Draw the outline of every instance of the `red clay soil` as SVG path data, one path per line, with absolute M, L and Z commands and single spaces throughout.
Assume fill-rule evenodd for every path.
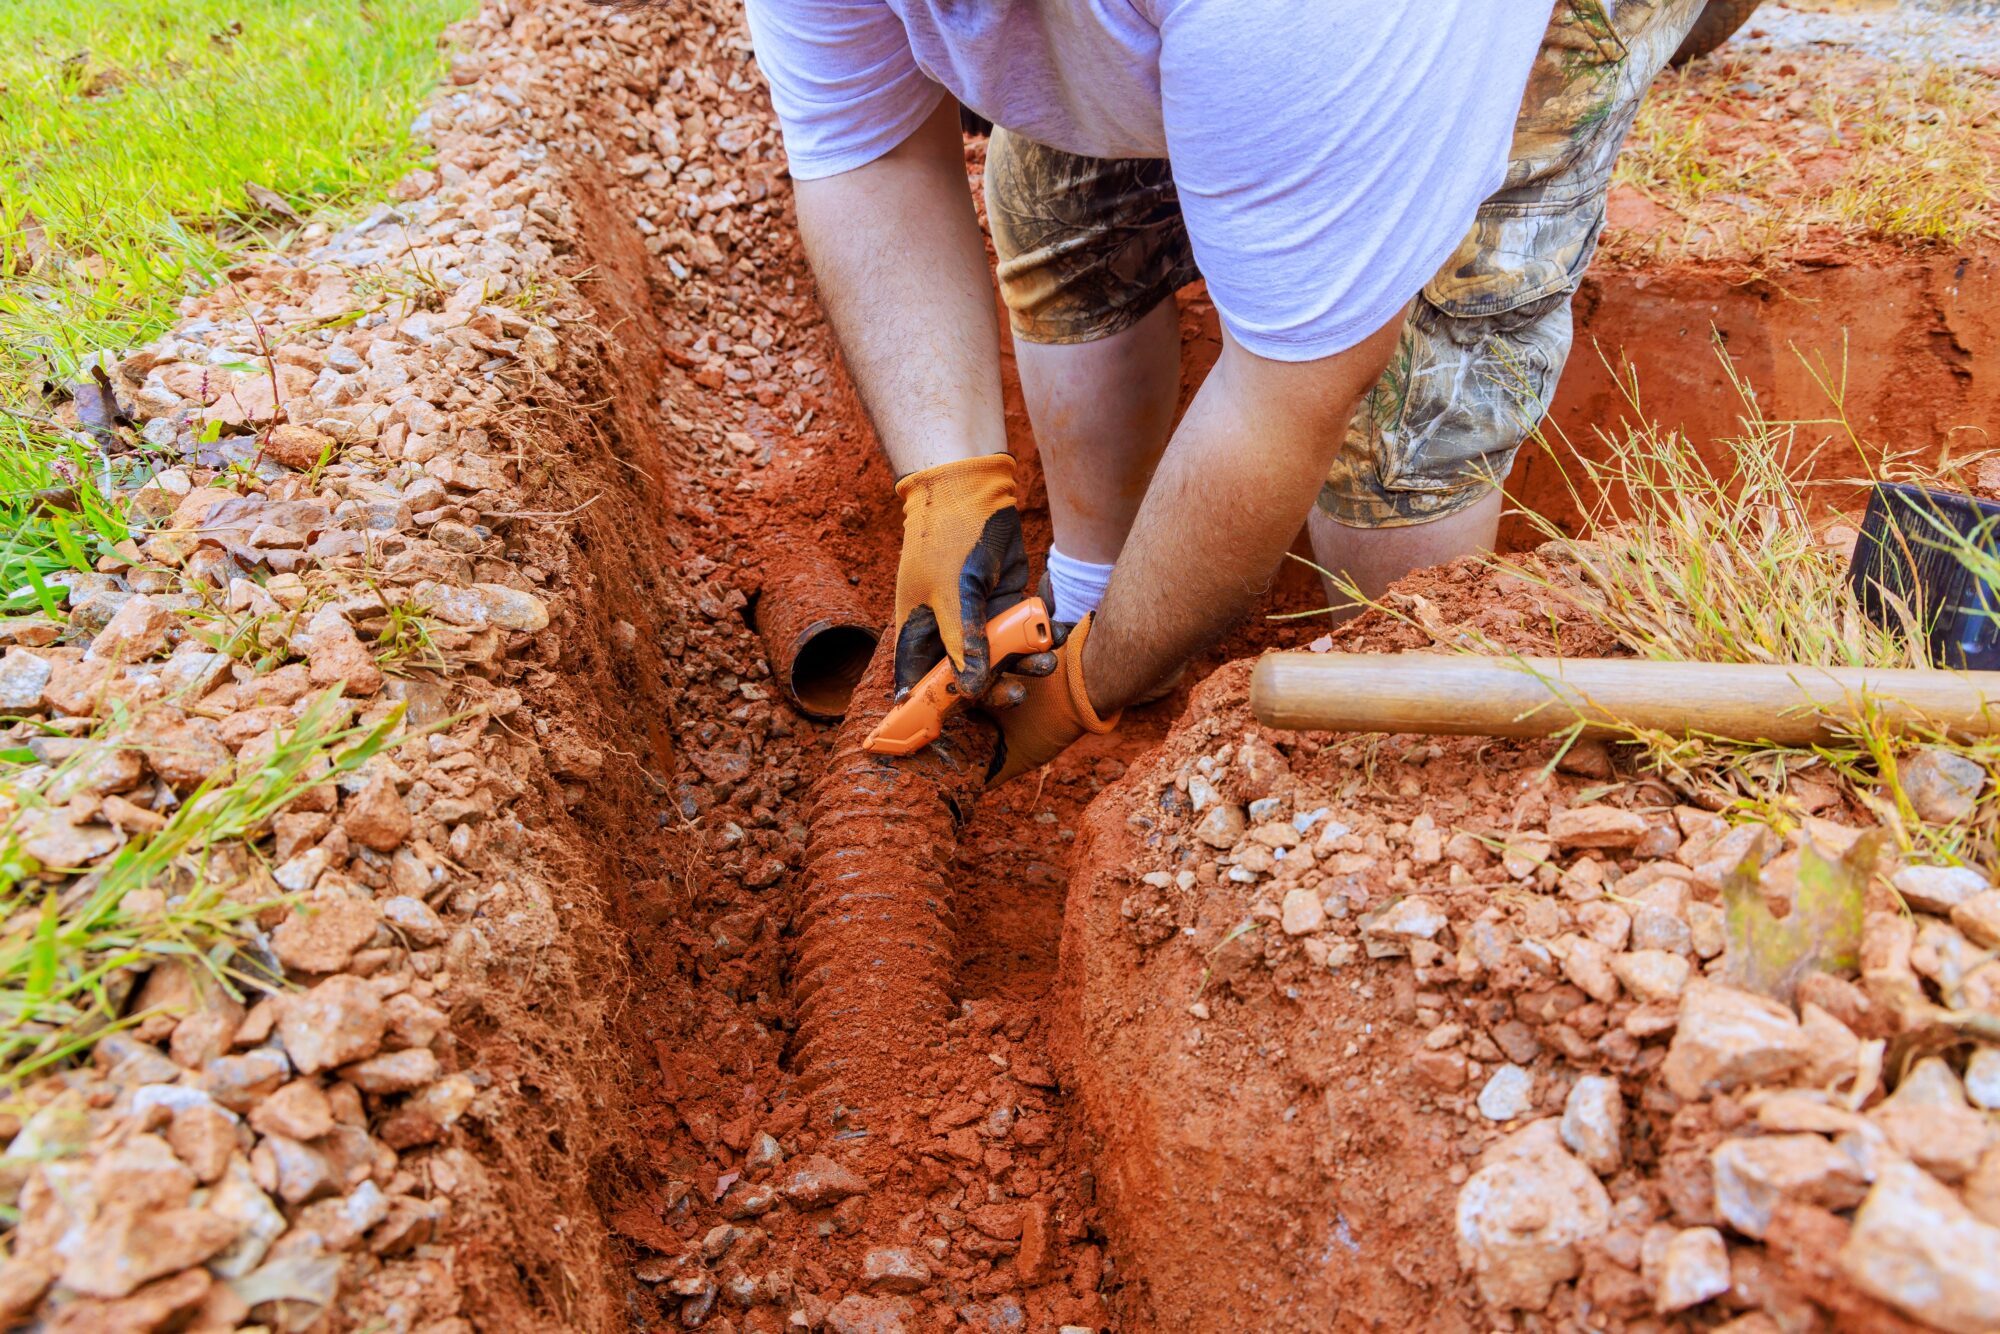
M 1716 1315 L 1655 1317 L 1637 1257 L 1641 1233 L 1712 1222 L 1707 1153 L 1744 1115 L 1733 1103 L 1678 1106 L 1655 1077 L 1664 1048 L 1634 1042 L 1606 1009 L 1560 978 L 1510 963 L 1469 985 L 1464 952 L 1415 948 L 1389 956 L 1278 930 L 1269 883 L 1224 876 L 1189 815 L 1190 771 L 1203 764 L 1226 802 L 1269 802 L 1265 820 L 1332 819 L 1353 830 L 1305 881 L 1346 900 L 1345 922 L 1421 890 L 1475 938 L 1474 919 L 1550 935 L 1557 908 L 1546 898 L 1492 883 L 1501 871 L 1479 846 L 1411 856 L 1409 830 L 1420 818 L 1439 831 L 1490 831 L 1491 846 L 1564 806 L 1608 799 L 1657 813 L 1684 797 L 1644 774 L 1551 772 L 1558 744 L 1469 738 L 1343 737 L 1270 731 L 1247 710 L 1250 661 L 1237 661 L 1206 679 L 1162 746 L 1148 752 L 1083 816 L 1062 943 L 1055 1053 L 1077 1124 L 1089 1127 L 1104 1227 L 1120 1260 L 1117 1306 L 1125 1329 L 1419 1330 L 1708 1328 Z M 1560 1109 L 1579 1072 L 1605 1072 L 1634 1090 L 1625 1169 L 1614 1182 L 1613 1234 L 1583 1256 L 1581 1281 L 1519 1327 L 1480 1304 L 1453 1230 L 1460 1188 L 1499 1133 L 1473 1103 L 1482 1061 L 1536 1068 L 1537 1114 Z M 1719 1303 L 1726 1315 L 1764 1309 L 1798 1330 L 1911 1330 L 1918 1328 L 1851 1286 L 1830 1265 L 1848 1225 L 1821 1210 L 1797 1210 L 1755 1247 L 1734 1250 L 1735 1284 Z M 1432 648 L 1435 633 L 1477 632 L 1511 652 L 1554 652 L 1551 607 L 1528 586 L 1465 562 L 1416 575 L 1399 587 L 1405 606 L 1434 632 L 1372 612 L 1332 635 L 1334 654 Z M 1562 625 L 1564 652 L 1615 652 L 1585 624 Z M 1439 1036 L 1474 1033 L 1471 1063 Z
M 1148 807 L 1192 740 L 1242 726 L 1243 667 L 1211 679 L 1164 754 L 1153 750 L 1189 694 L 1130 714 L 1126 726 L 979 800 L 957 830 L 934 781 L 907 835 L 867 818 L 865 783 L 834 727 L 805 720 L 781 703 L 750 615 L 771 544 L 818 543 L 886 621 L 900 526 L 889 478 L 812 303 L 768 116 L 734 9 L 624 13 L 591 68 L 617 64 L 551 142 L 574 163 L 577 254 L 601 339 L 603 411 L 561 462 L 567 497 L 613 496 L 575 520 L 568 577 L 581 605 L 570 657 L 536 687 L 575 694 L 576 745 L 612 762 L 574 765 L 550 797 L 587 833 L 568 865 L 598 891 L 631 975 L 602 1070 L 615 1145 L 592 1162 L 597 1202 L 632 1266 L 584 1306 L 620 1309 L 633 1326 L 779 1331 L 795 1311 L 831 1329 L 1356 1329 L 1395 1319 L 1425 1328 L 1473 1327 L 1447 1231 L 1464 1169 L 1464 1118 L 1406 1079 L 1416 1014 L 1431 1007 L 1407 966 L 1265 973 L 1225 902 L 1196 900 L 1165 943 L 1134 940 L 1125 870 L 1149 853 Z M 1582 348 L 1616 330 L 1663 414 L 1704 412 L 1716 375 L 1706 327 L 1724 325 L 1773 413 L 1792 412 L 1798 379 L 1780 365 L 1787 341 L 1826 347 L 1853 323 L 1856 420 L 1891 439 L 1928 440 L 1995 394 L 1951 349 L 1990 347 L 1992 261 L 1931 257 L 1868 272 L 1824 266 L 1753 287 L 1693 267 L 1592 278 L 1579 300 Z M 1537 800 L 1545 748 L 1461 742 L 1334 750 L 1355 799 L 1411 819 L 1423 799 L 1457 819 L 1506 820 Z M 928 905 L 904 940 L 953 921 L 952 957 L 908 970 L 924 1025 L 831 1002 L 825 970 L 868 976 L 866 930 L 831 931 L 823 886 L 849 845 Z M 686 190 L 601 148 L 666 115 L 689 159 L 714 167 L 691 214 Z M 1468 586 L 1463 570 L 1426 585 L 1454 615 L 1475 609 L 1502 642 L 1537 610 Z M 1610 423 L 1618 415 L 1580 349 L 1555 414 L 1567 427 Z M 1049 537 L 1039 468 L 1009 366 L 1009 435 L 1024 464 L 1031 548 Z M 507 18 L 508 37 L 532 51 L 603 15 L 564 7 Z M 1318 631 L 1255 618 L 1189 674 Z M 1259 611 L 1310 609 L 1318 592 L 1303 567 L 1287 567 Z M 1183 319 L 1196 372 L 1214 355 L 1213 313 L 1189 293 Z M 1241 1011 L 1228 1039 L 1204 1039 L 1185 1011 L 1197 995 Z M 1548 491 L 1528 462 L 1514 480 Z M 935 874 L 909 862 L 950 853 Z
M 2000 251 L 1918 253 L 1868 246 L 1855 253 L 1831 248 L 1755 275 L 1736 263 L 1672 261 L 1633 268 L 1600 263 L 1587 272 L 1575 299 L 1576 342 L 1544 430 L 1551 448 L 1531 442 L 1521 450 L 1506 484 L 1510 502 L 1576 528 L 1574 453 L 1604 458 L 1603 440 L 1642 420 L 1685 434 L 1714 466 L 1727 468 L 1726 440 L 1741 437 L 1747 408 L 1730 372 L 1752 388 L 1765 420 L 1800 423 L 1799 454 L 1816 453 L 1815 473 L 1828 479 L 1859 479 L 1880 468 L 1886 451 L 1932 463 L 2000 447 L 1989 426 L 2000 416 L 2000 271 Z M 1213 305 L 1193 294 L 1183 304 L 1190 378 L 1204 374 L 1221 349 Z M 1524 521 L 1509 519 L 1502 540 L 1515 545 L 1536 540 Z M 1838 425 L 1826 384 L 1841 386 L 1850 434 Z M 1829 491 L 1828 505 L 1851 506 L 1852 487 Z M 1627 396 L 1636 384 L 1638 407 Z

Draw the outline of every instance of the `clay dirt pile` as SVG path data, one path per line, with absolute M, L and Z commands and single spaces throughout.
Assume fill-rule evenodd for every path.
M 1586 742 L 1560 757 L 1555 744 L 1272 733 L 1246 713 L 1247 662 L 1212 676 L 1159 753 L 1136 765 L 1086 819 L 1064 949 L 1065 1003 L 1081 1020 L 1058 1053 L 1102 1148 L 1107 1231 L 1133 1241 L 1131 1280 L 1159 1327 L 1211 1327 L 1248 1309 L 1266 1327 L 1337 1327 L 1333 1318 L 1418 1318 L 1427 1327 L 1655 1327 L 1989 1329 L 2000 1312 L 1991 1248 L 2000 1238 L 1998 891 L 1980 871 L 1897 859 L 1873 822 L 1808 773 L 1779 819 L 1729 821 Z M 1520 581 L 1459 566 L 1420 578 L 1433 634 L 1476 630 L 1521 653 L 1549 646 Z M 1957 755 L 1920 750 L 1904 774 L 1930 819 L 1964 818 L 1987 776 Z M 1332 651 L 1422 647 L 1424 633 L 1373 614 L 1333 637 Z M 1790 920 L 1816 967 L 1761 967 L 1757 931 Z M 1195 1257 L 1228 1246 L 1241 1280 L 1226 1291 L 1202 1281 Z
M 453 34 L 451 73 L 423 124 L 438 158 L 379 205 L 236 269 L 162 340 L 103 359 L 128 449 L 156 463 L 132 488 L 133 541 L 61 589 L 63 616 L 0 623 L 0 715 L 31 779 L 0 813 L 33 890 L 9 930 L 108 890 L 105 1003 L 89 1054 L 21 1074 L 1 1115 L 0 1198 L 16 1212 L 0 1277 L 0 1317 L 40 1329 L 923 1331 L 1428 1328 L 1987 1329 L 1996 1325 L 1998 911 L 1985 871 L 1895 856 L 1838 786 L 1801 772 L 1770 819 L 1723 818 L 1607 752 L 1535 745 L 1269 734 L 1244 712 L 1245 655 L 1313 637 L 1257 619 L 1189 674 L 1203 683 L 997 792 L 957 772 L 928 783 L 917 858 L 888 836 L 836 724 L 795 711 L 770 668 L 758 618 L 792 551 L 848 580 L 842 606 L 887 621 L 899 525 L 890 480 L 845 383 L 795 241 L 783 155 L 738 8 L 700 2 L 627 9 L 490 0 Z M 1795 906 L 1832 866 L 1864 896 L 1851 967 L 1745 984 L 1723 895 L 1744 874 L 1768 912 Z M 879 958 L 838 897 L 852 866 L 921 902 L 920 1023 L 875 1035 L 839 994 Z M 1492 576 L 1461 567 L 1416 581 L 1438 623 L 1547 652 L 1546 610 Z M 233 791 L 228 837 L 190 837 L 142 884 L 120 868 Z M 1992 794 L 1942 754 L 1905 771 L 1942 810 Z M 1010 376 L 1010 435 L 1027 477 L 1029 545 L 1049 536 L 1032 440 Z M 1944 325 L 1977 352 L 1958 296 L 1928 298 L 1884 358 Z M 1334 649 L 1429 648 L 1426 635 L 1368 619 Z M 1671 286 L 1748 300 L 1707 269 L 1673 264 Z M 1319 594 L 1294 570 L 1269 605 L 1306 611 Z M 1204 356 L 1204 300 L 1183 294 L 1192 361 Z M 118 957 L 127 930 L 190 947 Z M 1572 625 L 1563 652 L 1611 649 Z

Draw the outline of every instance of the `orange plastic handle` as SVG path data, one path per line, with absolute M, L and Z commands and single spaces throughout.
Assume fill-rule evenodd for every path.
M 862 742 L 865 752 L 893 756 L 911 755 L 937 739 L 942 733 L 947 714 L 967 701 L 958 688 L 955 668 L 947 657 L 930 670 L 902 702 L 896 705 Z M 1052 648 L 1055 639 L 1045 604 L 1038 598 L 1030 597 L 990 620 L 986 626 L 990 658 L 993 663 L 1012 655 L 1042 652 Z

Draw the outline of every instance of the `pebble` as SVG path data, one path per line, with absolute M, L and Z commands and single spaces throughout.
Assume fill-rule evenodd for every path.
M 1689 1101 L 1753 1084 L 1776 1082 L 1805 1064 L 1811 1050 L 1799 1023 L 1785 1007 L 1767 998 L 1707 980 L 1695 980 L 1682 995 L 1678 1024 L 1660 1073 L 1675 1096 Z
M 1533 1110 L 1535 1106 L 1533 1095 L 1534 1080 L 1531 1072 L 1509 1062 L 1499 1067 L 1482 1088 L 1477 1099 L 1478 1110 L 1489 1120 L 1499 1122 L 1513 1120 Z
M 1242 806 L 1226 803 L 1211 807 L 1195 825 L 1192 832 L 1197 839 L 1213 848 L 1226 849 L 1233 847 L 1243 835 L 1247 821 Z
M 344 801 L 341 817 L 343 829 L 352 840 L 378 852 L 393 853 L 409 836 L 413 827 L 412 817 L 393 781 L 386 774 L 378 774 L 367 782 L 360 791 Z
M 373 901 L 341 897 L 311 900 L 295 905 L 290 916 L 272 932 L 271 942 L 274 953 L 289 968 L 305 973 L 333 973 L 347 966 L 355 953 L 373 939 L 382 917 Z
M 181 1207 L 152 1210 L 117 1207 L 105 1209 L 75 1237 L 60 1277 L 64 1286 L 88 1297 L 123 1298 L 154 1279 L 198 1265 L 237 1239 L 238 1230 L 230 1221 L 204 1208 Z
M 1986 1110 L 2000 1110 L 2000 1048 L 1982 1046 L 1973 1053 L 1967 1064 L 1964 1084 L 1966 1093 L 1973 1105 Z
M 1984 949 L 2000 949 L 2000 890 L 1987 890 L 1955 905 L 1950 912 L 1950 921 L 1974 944 Z
M 1412 895 L 1401 899 L 1366 917 L 1363 923 L 1364 929 L 1368 934 L 1430 940 L 1448 925 L 1449 920 L 1434 896 Z
M 1610 1004 L 1619 997 L 1619 981 L 1611 966 L 1613 956 L 1606 948 L 1588 937 L 1567 934 L 1559 938 L 1552 950 L 1560 958 L 1563 975 L 1593 999 L 1604 1004 Z
M 380 1048 L 388 1024 L 381 1000 L 364 980 L 345 973 L 326 979 L 305 993 L 284 997 L 278 1011 L 278 1031 L 287 1053 L 301 1074 L 310 1074 L 370 1057 Z
M 327 606 L 314 613 L 308 623 L 300 645 L 308 664 L 309 679 L 314 687 L 343 686 L 347 695 L 364 697 L 375 694 L 382 688 L 385 677 L 374 657 L 336 607 Z
M 1601 1176 L 1607 1176 L 1617 1171 L 1623 1161 L 1626 1111 L 1618 1080 L 1602 1075 L 1584 1075 L 1575 1082 L 1566 1098 L 1559 1128 L 1563 1143 L 1580 1159 Z
M 1286 934 L 1294 936 L 1310 934 L 1319 930 L 1325 924 L 1326 914 L 1322 901 L 1316 891 L 1295 887 L 1286 892 L 1281 907 L 1281 925 Z
M 873 1297 L 853 1292 L 833 1305 L 826 1313 L 824 1328 L 831 1334 L 908 1334 L 916 1316 L 907 1299 L 900 1297 Z
M 1950 1190 L 1912 1163 L 1886 1162 L 1854 1219 L 1854 1226 L 1838 1255 L 1839 1268 L 1856 1286 L 1929 1325 L 1952 1334 L 1984 1334 L 2000 1326 L 2000 1238 L 2000 1229 L 1973 1216 Z
M 396 895 L 380 902 L 381 918 L 413 946 L 420 949 L 442 944 L 450 936 L 450 929 L 433 909 L 421 899 L 410 895 Z
M 1890 1098 L 1869 1112 L 1869 1119 L 1885 1133 L 1892 1144 L 1919 1166 L 1948 1183 L 1960 1182 L 1971 1174 L 1989 1148 L 2000 1142 L 2000 1130 L 1984 1115 L 1967 1104 L 1964 1089 L 1957 1076 L 1941 1058 L 1931 1057 L 1918 1061 Z
M 165 605 L 150 596 L 139 594 L 128 597 L 92 640 L 86 659 L 130 663 L 142 662 L 163 651 L 167 645 L 169 632 L 175 625 L 174 615 Z
M 482 583 L 473 585 L 473 591 L 484 605 L 487 617 L 491 624 L 507 630 L 533 633 L 546 628 L 550 621 L 546 605 L 534 595 L 499 584 Z
M 1726 1245 L 1721 1233 L 1715 1228 L 1703 1226 L 1683 1229 L 1668 1242 L 1660 1263 L 1654 1309 L 1663 1315 L 1688 1309 L 1726 1293 L 1732 1285 L 1731 1269 Z
M 1903 792 L 1916 814 L 1925 821 L 1942 824 L 1954 823 L 1968 818 L 1975 808 L 1986 781 L 1986 769 L 1968 757 L 1936 747 L 1926 747 L 1901 762 L 1897 773 Z
M 11 713 L 41 712 L 43 708 L 43 692 L 53 673 L 53 667 L 48 661 L 21 648 L 11 648 L 0 662 L 0 712 Z
M 896 1293 L 914 1293 L 931 1282 L 931 1270 L 914 1249 L 902 1247 L 878 1247 L 868 1250 L 863 1258 L 863 1282 L 874 1291 Z
M 1891 878 L 1892 885 L 1912 908 L 1947 916 L 1957 907 L 1990 890 L 1993 886 L 1978 872 L 1962 867 L 1923 865 L 1901 867 Z
M 256 1184 L 247 1160 L 239 1154 L 229 1160 L 219 1181 L 210 1192 L 207 1205 L 210 1211 L 231 1223 L 237 1233 L 235 1241 L 209 1261 L 209 1267 L 219 1278 L 235 1279 L 254 1271 L 261 1263 L 270 1247 L 287 1228 L 287 1219 L 267 1194 Z
M 829 1206 L 849 1197 L 867 1192 L 869 1188 L 867 1181 L 851 1170 L 822 1155 L 814 1154 L 796 1161 L 792 1169 L 786 1176 L 782 1188 L 785 1197 L 801 1209 L 815 1209 Z
M 1727 1140 L 1710 1153 L 1717 1213 L 1738 1232 L 1751 1237 L 1764 1237 L 1778 1204 L 1789 1201 L 1839 1210 L 1859 1204 L 1867 1188 L 1861 1166 L 1843 1149 L 1818 1134 L 1781 1134 Z
M 1558 847 L 1566 849 L 1630 849 L 1648 830 L 1647 820 L 1637 813 L 1606 805 L 1591 805 L 1554 812 L 1550 815 L 1547 827 L 1548 836 Z
M 249 1113 L 249 1122 L 259 1133 L 283 1135 L 298 1140 L 313 1140 L 330 1132 L 335 1124 L 332 1107 L 323 1089 L 315 1081 L 302 1079 L 289 1083 L 258 1103 Z
M 1610 1226 L 1611 1200 L 1593 1171 L 1561 1148 L 1554 1121 L 1545 1119 L 1520 1130 L 1489 1150 L 1481 1167 L 1461 1187 L 1454 1212 L 1460 1267 L 1471 1272 L 1482 1298 L 1494 1307 L 1535 1311 L 1547 1305 L 1555 1285 L 1577 1276 L 1582 1264 L 1581 1246 L 1603 1236 Z
M 1691 965 L 1684 955 L 1656 949 L 1644 949 L 1616 955 L 1611 961 L 1611 969 L 1625 989 L 1641 1002 L 1677 1001 L 1685 989 L 1691 974 Z
M 341 1077 L 364 1093 L 381 1096 L 407 1093 L 431 1083 L 440 1073 L 439 1062 L 431 1050 L 421 1047 L 380 1054 L 340 1068 Z

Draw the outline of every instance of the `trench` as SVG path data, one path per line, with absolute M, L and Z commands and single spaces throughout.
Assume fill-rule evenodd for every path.
M 1098 1187 L 1100 1136 L 1073 1103 L 1062 1062 L 1081 1059 L 1058 977 L 1072 851 L 1092 800 L 1165 736 L 1199 681 L 1219 665 L 1302 635 L 1268 614 L 1315 607 L 1319 591 L 1305 567 L 1287 563 L 1253 616 L 1200 661 L 1174 696 L 1131 712 L 1117 735 L 1086 739 L 1047 771 L 982 794 L 960 778 L 927 783 L 916 819 L 895 787 L 872 789 L 839 724 L 793 710 L 770 675 L 757 614 L 785 569 L 773 552 L 818 550 L 875 624 L 887 623 L 900 526 L 888 474 L 840 372 L 778 189 L 742 297 L 805 332 L 769 403 L 708 383 L 683 338 L 681 283 L 643 245 L 608 173 L 585 157 L 572 177 L 581 271 L 602 337 L 585 399 L 602 404 L 563 445 L 568 491 L 605 497 L 571 528 L 581 612 L 549 691 L 568 695 L 575 744 L 605 751 L 611 762 L 558 770 L 549 801 L 576 823 L 567 868 L 601 893 L 606 934 L 623 963 L 600 983 L 616 999 L 605 1052 L 587 1077 L 599 1088 L 588 1201 L 614 1238 L 608 1270 L 548 1279 L 587 1328 L 781 1330 L 795 1309 L 817 1323 L 842 1295 L 871 1292 L 897 1319 L 1002 1331 L 1157 1327 L 1123 1285 L 1143 1269 Z M 1679 273 L 1667 289 L 1617 273 L 1589 280 L 1580 348 L 1601 328 L 1660 385 L 1647 404 L 1681 411 L 1698 439 L 1729 425 L 1712 420 L 1709 331 L 1678 314 L 1706 302 L 1735 349 L 1844 338 L 1872 291 L 1866 274 L 1833 271 L 1760 293 L 1715 275 Z M 844 1002 L 825 974 L 869 942 L 867 930 L 828 933 L 814 883 L 848 846 L 940 900 L 914 933 L 934 932 L 919 989 L 937 998 L 930 1014 L 907 1016 Z M 1935 262 L 1894 274 L 1899 323 L 1865 345 L 1880 365 L 1903 364 L 1940 324 L 1955 348 L 1991 342 L 1991 320 L 1959 271 L 1946 301 Z M 1866 403 L 1870 431 L 1928 431 L 1989 401 L 1991 383 L 1928 352 L 1920 377 Z M 1022 461 L 1024 521 L 1031 550 L 1049 541 L 1046 499 L 1010 356 L 1003 367 L 1010 443 Z M 1614 386 L 1580 355 L 1555 412 L 1573 440 L 1615 416 Z M 1217 345 L 1213 313 L 1196 289 L 1181 296 L 1189 392 Z M 860 1175 L 866 1190 L 786 1193 L 796 1172 L 827 1161 Z M 862 642 L 848 639 L 828 670 L 870 692 Z M 879 1276 L 883 1250 L 916 1260 L 922 1274 Z M 1150 1183 L 1120 1181 L 1122 1208 L 1141 1207 Z M 1780 413 L 1806 389 L 1775 371 Z M 1515 478 L 1555 495 L 1526 457 Z M 1991 263 L 1973 267 L 1974 285 L 1998 282 Z M 1230 1274 L 1201 1280 L 1227 1293 Z

